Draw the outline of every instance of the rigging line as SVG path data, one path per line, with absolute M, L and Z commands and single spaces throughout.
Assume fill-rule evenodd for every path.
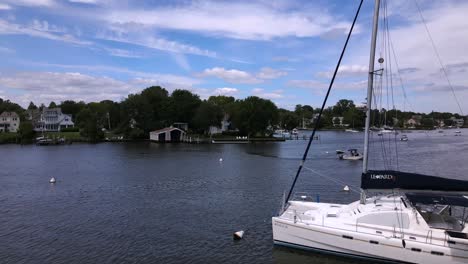
M 390 82 L 391 98 L 393 110 L 395 117 L 396 120 L 398 120 L 398 115 L 395 104 L 394 93 L 393 77 L 392 62 L 391 52 L 390 31 L 389 21 L 388 16 L 387 1 L 384 2 L 385 9 L 385 13 L 384 17 L 386 18 L 386 29 L 385 31 L 387 35 L 386 54 L 388 62 L 388 69 L 390 73 Z M 399 158 L 398 153 L 397 134 L 393 133 L 394 137 L 395 155 L 395 161 L 397 170 L 399 170 Z M 395 128 L 395 124 L 392 123 L 394 128 Z
M 453 87 L 451 83 L 444 65 L 442 61 L 433 39 L 431 35 L 426 22 L 423 15 L 417 0 L 414 0 L 415 3 L 417 7 L 419 14 L 424 25 L 432 46 L 442 70 L 449 86 L 460 111 L 461 115 L 464 115 L 462 109 L 455 92 Z
M 403 80 L 402 76 L 401 75 L 401 71 L 399 66 L 398 61 L 394 47 L 390 32 L 389 31 L 389 36 L 391 51 L 392 49 L 393 56 L 397 70 L 397 73 L 399 78 L 400 84 L 403 94 L 405 101 L 408 105 L 408 107 L 410 111 L 416 113 L 413 106 L 411 101 L 408 98 Z M 430 151 L 428 156 L 432 161 L 433 164 L 436 164 L 434 155 L 433 151 Z M 426 130 L 423 130 L 423 132 L 427 138 L 430 138 L 430 136 Z
M 304 166 L 304 170 L 305 169 L 317 175 L 327 179 L 331 181 L 339 184 L 351 186 L 350 190 L 356 193 L 360 193 L 359 188 L 356 186 L 349 184 L 346 183 L 341 181 L 327 176 L 321 173 L 306 166 Z M 356 189 L 358 190 L 355 190 Z
M 302 159 L 293 182 L 288 193 L 288 195 L 285 202 L 288 202 L 290 198 L 298 178 L 302 169 L 303 165 L 306 160 L 309 150 L 317 129 L 321 119 L 322 114 L 324 109 L 332 87 L 345 52 L 350 38 L 356 22 L 364 0 L 361 0 L 356 13 L 352 24 L 348 34 L 337 64 L 335 68 L 334 73 L 329 86 L 318 116 L 316 120 L 314 128 L 311 136 L 309 140 L 305 151 Z

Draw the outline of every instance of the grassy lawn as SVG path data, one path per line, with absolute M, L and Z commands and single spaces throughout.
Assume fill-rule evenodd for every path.
M 17 134 L 15 133 L 8 133 L 10 132 L 5 133 L 1 132 L 3 133 L 0 133 L 0 144 L 5 143 L 16 143 Z

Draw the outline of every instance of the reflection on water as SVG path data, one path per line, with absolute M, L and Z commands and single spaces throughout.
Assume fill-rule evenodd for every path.
M 0 145 L 0 257 L 4 263 L 172 263 L 347 263 L 351 260 L 331 256 L 273 247 L 271 233 L 271 217 L 278 212 L 283 193 L 289 187 L 306 144 L 303 139 L 279 143 L 264 143 L 233 145 L 199 145 L 142 143 L 84 144 L 45 147 L 10 145 Z M 463 131 L 460 137 L 436 134 L 410 133 L 408 142 L 398 142 L 399 167 L 403 170 L 463 178 L 468 166 L 465 153 L 468 149 L 468 131 Z M 320 140 L 313 143 L 307 166 L 352 186 L 359 186 L 362 162 L 340 161 L 335 156 L 335 149 L 362 148 L 363 133 L 320 132 Z M 320 196 L 320 201 L 348 203 L 358 199 L 356 194 L 342 192 L 342 187 L 305 170 L 297 184 L 297 190 Z M 389 143 L 373 137 L 371 167 L 381 165 L 379 148 Z M 236 242 L 232 240 L 232 231 L 246 230 L 245 239 Z M 58 178 L 54 186 L 47 182 L 51 176 Z

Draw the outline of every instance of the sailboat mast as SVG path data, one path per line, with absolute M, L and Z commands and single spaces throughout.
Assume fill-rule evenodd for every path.
M 375 55 L 377 35 L 380 0 L 375 0 L 373 23 L 371 42 L 369 64 L 368 84 L 367 95 L 366 117 L 365 124 L 364 152 L 363 163 L 363 173 L 366 173 L 368 169 L 368 163 L 369 141 L 370 125 L 371 115 L 371 111 L 373 91 L 374 69 Z

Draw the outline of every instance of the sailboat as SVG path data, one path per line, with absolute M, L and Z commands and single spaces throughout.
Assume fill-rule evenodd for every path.
M 411 263 L 442 264 L 468 263 L 468 226 L 466 218 L 461 220 L 455 218 L 452 209 L 459 208 L 465 210 L 468 206 L 468 181 L 450 179 L 420 174 L 389 170 L 368 170 L 370 119 L 373 86 L 375 51 L 378 23 L 380 0 L 375 1 L 369 68 L 363 167 L 361 182 L 360 200 L 347 204 L 324 203 L 308 201 L 307 199 L 291 199 L 293 188 L 304 165 L 310 145 L 308 145 L 289 193 L 284 201 L 279 215 L 271 218 L 274 244 L 307 250 L 318 251 L 338 255 L 384 261 Z M 330 91 L 334 80 L 333 76 L 329 89 Z M 328 93 L 324 101 L 328 98 Z

